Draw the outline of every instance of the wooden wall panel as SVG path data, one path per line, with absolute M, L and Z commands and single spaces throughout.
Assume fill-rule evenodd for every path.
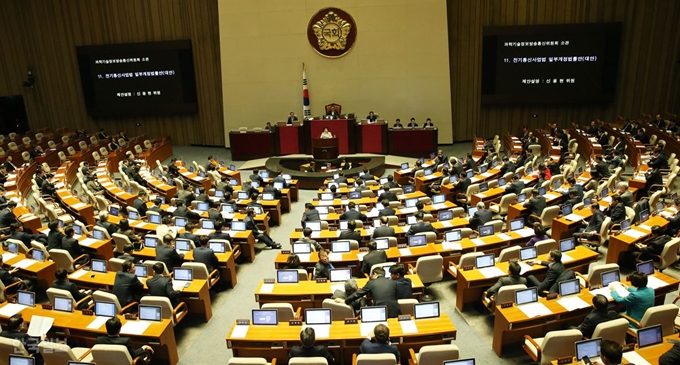
M 654 113 L 669 111 L 677 113 L 680 108 L 680 22 L 680 3 L 676 1 L 623 0 L 450 0 L 448 4 L 453 136 L 454 141 L 469 140 L 475 136 L 489 136 L 509 131 L 514 132 L 522 126 L 543 127 L 546 123 L 554 121 L 564 126 L 571 122 L 585 123 L 594 118 L 612 121 L 619 115 L 637 117 L 641 112 Z M 614 102 L 606 105 L 507 105 L 481 106 L 480 95 L 483 26 L 583 23 L 623 22 L 623 30 L 617 89 Z M 532 114 L 537 114 L 539 118 L 531 118 Z
M 114 1 L 104 0 L 2 0 L 0 4 L 0 95 L 23 95 L 31 128 L 70 126 L 72 128 L 105 128 L 110 132 L 126 130 L 132 135 L 144 133 L 149 136 L 170 135 L 176 144 L 224 145 L 224 132 L 218 23 L 217 0 L 118 0 Z M 93 120 L 87 116 L 81 89 L 75 47 L 85 45 L 172 40 L 177 39 L 192 39 L 199 109 L 197 114 L 145 117 L 127 117 Z M 37 82 L 32 90 L 20 86 L 29 68 L 35 72 Z

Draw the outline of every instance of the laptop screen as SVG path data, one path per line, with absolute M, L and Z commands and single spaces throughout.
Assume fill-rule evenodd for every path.
M 343 282 L 348 280 L 351 279 L 351 269 L 349 268 L 343 268 L 339 269 L 331 269 L 330 272 L 330 281 L 333 282 Z
M 506 184 L 506 182 L 505 178 L 499 178 L 498 181 L 498 186 L 502 186 Z
M 321 309 L 305 309 L 304 317 L 305 319 L 305 323 L 309 325 L 330 325 L 332 322 L 331 309 L 327 308 Z
M 448 211 L 443 211 L 439 212 L 438 216 L 438 220 L 441 221 L 445 221 L 453 219 L 453 213 L 454 212 L 446 210 Z
M 640 223 L 644 223 L 645 222 L 649 219 L 649 214 L 650 216 L 649 210 L 645 210 L 641 212 L 639 216 L 640 218 Z
M 128 219 L 131 220 L 138 220 L 139 218 L 139 216 L 138 212 L 133 211 L 129 211 L 131 212 L 128 212 Z
M 466 173 L 467 178 L 471 178 L 474 177 L 474 171 L 472 170 L 467 170 Z
M 271 201 L 275 200 L 275 195 L 276 194 L 267 192 L 262 194 L 262 200 L 265 201 Z
M 620 280 L 620 275 L 619 270 L 611 270 L 613 271 L 609 271 L 603 272 L 601 274 L 601 279 L 602 287 L 607 287 L 610 283 L 615 282 L 619 282 Z
M 546 188 L 544 187 L 540 187 L 539 190 L 539 195 L 545 195 L 546 193 Z
M 566 216 L 566 215 L 570 215 L 572 212 L 572 206 L 569 204 L 564 204 L 562 207 L 562 214 Z
M 521 219 L 516 219 L 511 221 L 510 224 L 510 229 L 511 231 L 515 231 L 520 230 L 524 228 L 524 220 L 520 218 Z
M 578 294 L 580 293 L 580 287 L 578 279 L 571 279 L 573 280 L 568 280 L 559 282 L 559 292 L 561 297 L 564 297 L 569 295 Z
M 138 265 L 140 266 L 135 266 L 135 275 L 139 278 L 145 278 L 148 276 L 147 271 L 148 270 L 147 266 L 143 265 Z
M 14 355 L 9 355 L 9 359 L 8 364 L 11 365 L 35 365 L 35 360 L 33 357 Z
M 254 309 L 252 312 L 252 321 L 253 325 L 278 325 L 277 310 L 271 310 Z
M 575 248 L 575 246 L 573 238 L 566 238 L 568 239 L 564 239 L 560 240 L 559 247 L 561 252 L 565 252 L 576 249 Z
M 482 226 L 478 228 L 479 230 L 479 236 L 482 237 L 490 236 L 494 234 L 494 226 L 490 225 L 491 226 Z
M 175 217 L 175 226 L 180 227 L 185 227 L 187 222 L 187 219 L 182 217 Z
M 474 216 L 474 213 L 478 211 L 477 207 L 469 207 L 468 210 L 468 214 L 470 217 Z
M 495 256 L 493 253 L 489 254 L 488 254 L 475 257 L 475 267 L 478 269 L 494 266 L 495 264 Z
M 526 200 L 527 196 L 527 194 L 526 193 L 523 193 L 519 194 L 517 199 L 518 201 L 518 203 L 522 203 Z
M 350 242 L 348 241 L 335 241 L 331 242 L 331 249 L 333 253 L 341 253 L 350 252 Z
M 104 260 L 92 259 L 91 262 L 91 267 L 92 271 L 102 273 L 106 273 L 107 271 L 107 262 Z
M 144 305 L 140 304 L 138 307 L 139 316 L 139 320 L 154 321 L 158 322 L 162 321 L 162 314 L 160 306 L 148 305 Z
M 243 191 L 238 191 L 237 195 L 237 199 L 240 200 L 247 200 L 249 198 L 248 193 L 249 192 Z
M 376 228 L 380 227 L 381 223 L 379 218 L 375 218 L 377 219 L 373 219 L 372 227 Z
M 608 197 L 609 193 L 608 195 L 608 188 L 603 188 L 601 191 L 601 196 L 603 199 L 607 197 Z
M 186 239 L 182 239 L 178 238 L 175 242 L 175 248 L 180 251 L 189 251 L 191 250 L 191 246 L 190 241 Z
M 365 307 L 361 308 L 361 323 L 376 322 L 383 322 L 387 321 L 387 306 L 372 306 L 370 307 Z
M 363 194 L 359 191 L 352 191 L 348 193 L 348 198 L 351 199 L 361 199 L 362 195 Z
M 144 242 L 144 246 L 146 247 L 150 247 L 154 248 L 157 247 L 158 243 L 158 239 L 155 237 L 145 237 Z
M 488 182 L 487 184 L 486 182 L 481 184 L 480 185 L 480 192 L 485 192 L 489 190 Z
M 322 193 L 319 200 L 328 201 L 334 200 L 334 197 L 332 193 Z
M 630 229 L 631 225 L 631 223 L 629 219 L 626 219 L 621 222 L 621 229 L 622 231 L 626 231 L 626 230 Z
M 44 262 L 45 258 L 45 255 L 43 251 L 41 250 L 33 250 L 31 254 L 33 259 L 34 260 L 42 262 Z
M 202 229 L 206 229 L 213 230 L 214 228 L 214 221 L 209 219 L 202 219 L 201 222 L 201 227 Z
M 427 239 L 425 235 L 414 235 L 408 237 L 408 244 L 410 247 L 414 247 L 423 246 L 427 244 Z
M 380 178 L 379 180 L 379 184 L 382 185 L 389 183 L 388 182 L 388 178 Z
M 537 251 L 536 247 L 532 246 L 528 247 L 527 247 L 520 249 L 520 260 L 523 261 L 531 260 L 536 258 L 537 256 Z
M 526 175 L 528 175 L 532 173 L 533 171 L 532 167 L 527 167 L 526 170 Z
M 296 254 L 308 254 L 312 252 L 311 244 L 307 242 L 294 242 L 292 245 L 292 252 Z
M 415 207 L 415 206 L 418 201 L 418 199 L 417 198 L 413 198 L 411 199 L 407 199 L 405 202 L 405 207 L 409 208 L 411 207 Z
M 197 210 L 200 211 L 208 211 L 209 207 L 209 203 L 205 202 L 198 202 L 197 205 Z
M 415 186 L 413 185 L 406 185 L 402 187 L 404 194 L 407 194 L 415 192 Z
M 226 246 L 224 242 L 210 241 L 209 242 L 209 247 L 213 252 L 218 253 L 225 253 L 226 251 Z
M 443 362 L 443 365 L 475 365 L 475 360 L 474 358 L 470 358 L 468 359 L 452 360 L 448 360 Z
M 636 264 L 637 271 L 644 273 L 647 275 L 653 275 L 654 273 L 654 269 L 653 260 L 650 260 L 642 262 Z
M 17 299 L 17 303 L 23 305 L 33 307 L 35 306 L 35 293 L 28 291 L 19 290 L 18 292 Z
M 558 180 L 556 180 L 553 185 L 553 189 L 556 190 L 558 190 L 560 188 L 561 184 L 562 183 Z
M 231 224 L 231 230 L 234 231 L 245 231 L 246 229 L 246 222 L 244 221 L 232 221 Z
M 590 206 L 592 202 L 592 198 L 584 198 L 583 204 L 584 202 L 584 207 L 588 207 Z
M 73 228 L 76 235 L 82 235 L 82 227 L 79 225 L 73 225 Z
M 259 182 L 255 181 L 251 181 L 251 185 L 253 189 L 254 188 L 256 189 L 260 187 L 260 186 Z
M 117 315 L 116 307 L 115 303 L 111 302 L 108 302 L 103 301 L 99 302 L 95 302 L 95 306 L 94 311 L 96 316 L 109 317 L 113 317 Z
M 339 222 L 338 220 L 338 226 L 340 230 L 347 230 L 348 228 L 348 221 L 344 220 L 340 220 Z
M 408 162 L 405 162 L 400 165 L 402 166 L 400 166 L 402 170 L 409 169 L 409 167 L 410 167 Z
M 462 234 L 460 229 L 459 229 L 451 231 L 447 231 L 445 234 L 445 241 L 448 242 L 456 242 L 461 240 L 462 238 Z
M 280 190 L 284 188 L 284 183 L 282 182 L 274 182 L 273 185 L 274 188 L 278 190 Z
M 586 356 L 592 359 L 600 356 L 601 338 L 597 338 L 589 340 L 575 342 L 575 350 L 577 360 L 582 360 Z
M 664 209 L 664 203 L 660 201 L 656 203 L 656 211 L 659 212 L 663 211 Z
M 261 171 L 259 174 L 262 179 L 269 179 L 269 172 L 267 171 Z
M 298 283 L 298 274 L 299 274 L 297 270 L 277 270 L 277 282 L 280 283 Z
M 173 278 L 174 280 L 183 281 L 192 281 L 193 276 L 193 272 L 191 268 L 181 268 L 177 267 L 173 269 Z
M 317 232 L 322 230 L 322 225 L 320 221 L 314 221 L 310 222 L 305 222 L 305 226 L 306 228 L 310 228 L 312 231 Z
M 425 169 L 424 172 L 424 176 L 428 176 L 432 174 L 432 169 Z
M 440 314 L 439 302 L 431 302 L 427 303 L 414 304 L 414 319 L 439 318 Z
M 409 225 L 412 225 L 417 223 L 417 220 L 415 216 L 413 215 L 409 215 L 411 216 L 407 216 L 407 222 L 405 222 Z
M 9 242 L 7 243 L 8 247 L 8 250 L 10 253 L 17 254 L 18 250 L 17 244 L 15 243 Z M 94 233 L 98 233 L 98 231 L 94 231 Z M 102 233 L 100 232 L 99 232 L 100 234 Z
M 222 190 L 215 190 L 215 197 L 224 197 L 224 191 Z
M 537 287 L 527 289 L 519 290 L 515 290 L 515 304 L 520 305 L 535 302 L 539 301 L 538 300 Z
M 659 344 L 663 342 L 662 328 L 662 324 L 656 325 L 640 329 L 639 328 L 637 332 L 638 340 L 638 348 L 642 348 L 648 346 Z
M 387 238 L 376 238 L 374 240 L 376 244 L 376 248 L 379 250 L 384 250 L 389 249 L 389 239 Z
M 73 301 L 71 298 L 55 296 L 54 299 L 54 310 L 71 313 L 72 311 L 73 313 Z
M 119 208 L 114 206 L 110 206 L 109 209 L 109 213 L 113 216 L 118 216 L 119 214 Z
M 432 196 L 432 201 L 434 204 L 443 203 L 446 201 L 446 198 L 444 194 L 438 194 Z

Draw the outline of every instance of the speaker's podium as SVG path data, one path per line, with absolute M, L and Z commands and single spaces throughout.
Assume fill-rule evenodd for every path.
M 314 159 L 324 160 L 328 160 L 337 159 L 339 153 L 338 142 L 338 138 L 312 138 L 312 150 Z

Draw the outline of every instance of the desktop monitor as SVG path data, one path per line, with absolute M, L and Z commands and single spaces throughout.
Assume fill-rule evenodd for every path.
M 109 214 L 113 216 L 118 216 L 119 214 L 119 208 L 115 206 L 109 206 Z
M 19 290 L 17 296 L 17 303 L 26 306 L 34 307 L 35 305 L 35 293 L 29 291 Z
M 446 200 L 446 196 L 443 194 L 437 194 L 432 196 L 432 200 L 433 204 L 435 204 L 444 203 Z
M 238 191 L 237 196 L 237 200 L 247 200 L 249 197 L 248 192 L 244 191 Z
M 340 230 L 347 230 L 348 228 L 348 221 L 344 220 L 340 220 L 339 222 L 338 220 L 338 226 Z
M 445 241 L 448 242 L 457 242 L 462 240 L 462 232 L 459 228 L 455 230 L 445 232 Z
M 486 267 L 490 267 L 495 265 L 495 256 L 492 252 L 491 254 L 487 254 L 475 257 L 475 266 L 477 269 L 481 269 Z
M 149 217 L 149 223 L 156 224 L 161 224 L 161 215 L 159 214 L 150 214 Z
M 600 352 L 601 342 L 602 338 L 597 338 L 593 339 L 575 342 L 575 352 L 577 360 L 581 360 L 586 356 L 592 360 L 600 356 Z
M 579 279 L 570 279 L 572 280 L 567 280 L 559 282 L 559 293 L 561 297 L 563 297 L 580 293 L 580 288 Z
M 636 264 L 636 267 L 637 271 L 641 272 L 649 276 L 649 275 L 653 275 L 655 271 L 654 264 L 653 260 L 647 260 L 649 261 L 640 262 Z
M 640 216 L 639 222 L 642 223 L 646 222 L 649 218 L 650 212 L 649 214 L 649 210 L 645 210 L 641 212 L 640 213 L 639 218 Z
M 54 310 L 63 312 L 72 313 L 73 311 L 73 301 L 71 298 L 65 297 L 55 296 L 54 299 Z
M 191 245 L 190 240 L 186 239 L 178 238 L 175 241 L 175 247 L 177 251 L 181 251 L 186 252 L 191 251 Z
M 209 241 L 208 244 L 210 249 L 215 253 L 225 253 L 226 251 L 226 244 L 225 242 L 213 241 Z
M 489 190 L 489 186 L 487 182 L 483 182 L 485 183 L 481 183 L 479 187 L 480 188 L 480 192 L 485 192 Z
M 432 174 L 433 173 L 432 169 L 425 169 L 423 174 L 425 175 L 423 176 L 428 176 Z
M 107 262 L 106 260 L 92 259 L 91 262 L 91 269 L 93 272 L 106 273 L 107 273 Z
M 270 192 L 265 192 L 267 193 L 263 193 L 262 196 L 261 195 L 263 201 L 274 201 L 275 199 L 275 194 Z
M 246 222 L 244 221 L 232 221 L 231 224 L 231 230 L 234 231 L 245 231 L 246 229 Z
M 348 193 L 348 199 L 353 199 L 353 200 L 357 199 L 361 199 L 362 197 L 362 192 L 360 191 L 352 191 Z
M 215 229 L 215 225 L 213 220 L 209 219 L 201 219 L 200 224 L 201 222 L 201 229 L 206 229 L 211 230 Z
M 322 193 L 320 197 L 320 200 L 325 201 L 330 201 L 334 200 L 334 197 L 332 193 Z
M 176 227 L 185 227 L 187 222 L 187 219 L 183 217 L 174 217 L 174 223 Z
M 413 235 L 408 237 L 408 243 L 409 247 L 416 247 L 423 246 L 427 244 L 427 237 L 424 235 Z
M 322 230 L 322 223 L 319 221 L 307 221 L 309 222 L 304 222 L 306 228 L 310 228 L 312 231 L 317 232 Z
M 45 260 L 45 255 L 43 251 L 41 250 L 33 250 L 31 256 L 32 254 L 32 259 L 40 262 L 44 262 Z
M 295 242 L 291 245 L 292 249 L 292 253 L 299 254 L 309 254 L 312 252 L 312 248 L 310 243 L 306 242 Z
M 280 190 L 284 189 L 284 182 L 274 182 L 273 185 L 274 188 L 278 190 Z
M 541 187 L 537 190 L 539 191 L 539 195 L 545 195 L 546 193 L 546 189 L 545 187 Z
M 473 178 L 474 176 L 474 171 L 472 170 L 467 170 L 466 173 L 466 177 L 469 178 Z
M 297 270 L 277 270 L 277 283 L 298 283 L 299 278 L 299 274 Z
M 277 310 L 273 310 L 253 309 L 252 312 L 252 325 L 278 325 L 278 319 L 277 314 L 278 314 Z
M 520 305 L 530 303 L 537 302 L 538 298 L 537 287 L 529 288 L 528 289 L 518 290 L 515 291 L 515 301 L 516 305 Z
M 361 323 L 378 322 L 387 322 L 387 306 L 370 306 L 368 307 L 361 307 Z
M 430 302 L 428 303 L 422 303 L 414 305 L 414 317 L 417 321 L 417 319 L 438 318 L 440 315 L 440 311 L 439 302 Z
M 376 238 L 374 240 L 376 244 L 376 248 L 379 250 L 385 250 L 389 249 L 389 239 L 387 238 Z
M 261 171 L 259 174 L 262 179 L 269 179 L 269 172 L 267 171 Z
M 200 211 L 208 211 L 209 209 L 209 203 L 205 202 L 198 202 L 197 205 L 197 210 Z
M 520 260 L 523 261 L 533 260 L 533 259 L 537 258 L 537 250 L 535 246 L 528 246 L 530 247 L 521 248 L 520 251 Z
M 311 325 L 329 325 L 332 323 L 331 308 L 326 308 L 320 309 L 316 308 L 312 309 L 305 309 L 304 316 L 306 324 Z
M 115 317 L 117 313 L 116 306 L 113 302 L 100 301 L 95 303 L 94 311 L 96 316 L 103 317 Z
M 409 199 L 405 200 L 405 207 L 409 208 L 411 207 L 415 207 L 416 203 L 418 202 L 418 198 L 411 198 L 413 199 Z
M 488 166 L 485 164 L 480 166 L 480 173 L 482 173 L 482 174 L 487 172 L 488 170 Z
M 565 252 L 570 251 L 575 249 L 575 245 L 573 237 L 572 238 L 568 238 L 560 240 L 559 244 L 559 248 L 561 252 Z
M 402 188 L 404 194 L 414 193 L 415 191 L 415 186 L 413 185 L 404 185 Z
M 173 280 L 182 281 L 192 281 L 193 279 L 193 269 L 189 268 L 174 267 L 173 272 Z
M 412 225 L 417 223 L 417 219 L 416 219 L 415 215 L 410 215 L 406 217 L 406 222 L 408 225 Z
M 139 213 L 135 211 L 131 211 L 129 212 L 128 213 L 128 219 L 131 220 L 139 220 Z
M 343 253 L 350 252 L 350 241 L 342 240 L 340 241 L 335 241 L 331 242 L 331 251 L 334 253 Z
M 449 360 L 444 361 L 443 364 L 444 365 L 475 365 L 475 359 L 473 358 L 468 358 L 470 359 Z
M 478 211 L 478 209 L 475 205 L 474 207 L 469 207 L 468 210 L 468 216 L 470 217 L 474 216 L 474 213 Z
M 252 188 L 258 189 L 260 187 L 260 183 L 256 181 L 251 181 L 251 184 Z
M 342 268 L 338 269 L 331 269 L 330 272 L 330 278 L 329 278 L 331 282 L 344 282 L 348 280 L 352 277 L 350 268 Z
M 510 221 L 510 230 L 512 231 L 516 231 L 524 229 L 524 221 L 521 217 L 520 219 L 517 219 Z
M 141 278 L 147 278 L 148 274 L 148 267 L 145 265 L 137 265 L 139 266 L 135 266 L 135 273 L 136 277 Z
M 642 348 L 662 343 L 663 341 L 662 324 L 658 324 L 640 329 L 639 328 L 637 332 L 638 342 L 638 348 Z
M 438 213 L 438 220 L 441 221 L 447 221 L 453 219 L 453 212 L 449 210 L 445 211 L 442 211 Z
M 490 226 L 482 226 L 478 227 L 479 235 L 480 237 L 484 237 L 493 235 L 494 233 L 494 226 L 492 225 L 488 225 Z
M 611 283 L 620 281 L 620 273 L 618 269 L 614 270 L 608 271 L 600 273 L 601 276 L 601 280 L 602 286 L 604 288 L 608 286 Z
M 158 238 L 156 237 L 152 237 L 146 236 L 144 239 L 144 246 L 154 248 L 158 246 Z
M 410 166 L 408 162 L 403 162 L 405 163 L 402 163 L 400 167 L 401 167 L 402 171 L 403 170 L 409 169 Z
M 601 191 L 601 196 L 603 199 L 608 197 L 609 195 L 608 188 L 603 188 Z
M 236 186 L 240 185 L 239 181 L 236 179 L 229 179 L 229 185 L 232 186 Z
M 505 178 L 499 178 L 498 181 L 498 186 L 502 186 L 506 184 L 506 182 Z
M 160 306 L 152 305 L 148 305 L 140 304 L 138 307 L 139 320 L 151 321 L 156 322 L 162 322 L 162 312 Z
M 224 196 L 224 191 L 222 190 L 215 190 L 215 192 L 214 196 L 216 197 L 223 198 Z
M 565 216 L 572 214 L 572 206 L 569 204 L 564 204 L 562 207 L 562 214 Z
M 520 204 L 525 202 L 527 198 L 527 194 L 526 193 L 522 193 L 518 195 L 517 200 Z
M 28 356 L 13 355 L 9 355 L 8 365 L 35 365 L 35 358 Z

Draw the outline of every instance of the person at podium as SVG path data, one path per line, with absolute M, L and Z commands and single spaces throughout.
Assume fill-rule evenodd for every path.
M 414 128 L 418 127 L 418 123 L 417 125 L 415 118 L 411 118 L 409 124 L 406 126 L 409 128 Z
M 395 129 L 402 129 L 403 127 L 403 126 L 400 121 L 401 120 L 397 118 L 395 121 L 395 123 L 392 128 Z
M 295 115 L 294 112 L 291 111 L 287 120 L 287 125 L 293 125 L 291 124 L 295 121 L 298 121 L 298 119 Z
M 328 127 L 324 127 L 324 129 L 319 138 L 326 139 L 334 138 L 333 134 L 329 131 Z
M 367 117 L 366 118 L 370 123 L 374 123 L 376 122 L 378 118 L 374 113 L 373 111 L 370 111 Z

